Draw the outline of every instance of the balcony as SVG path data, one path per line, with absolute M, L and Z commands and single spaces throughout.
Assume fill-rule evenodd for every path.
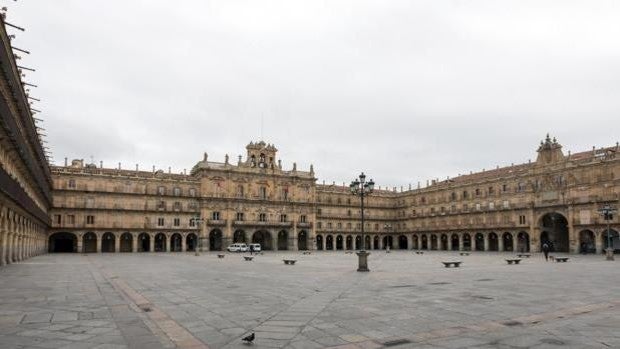
M 288 221 L 287 222 L 271 221 L 250 221 L 246 220 L 240 221 L 241 220 L 237 220 L 233 221 L 233 226 L 238 227 L 245 227 L 252 226 L 257 227 L 255 226 L 264 227 L 281 227 L 288 228 L 292 227 L 292 222 Z
M 312 223 L 310 222 L 297 222 L 297 224 L 296 224 L 298 228 L 312 228 Z
M 220 220 L 222 219 L 217 220 L 209 219 L 207 222 L 208 225 L 212 227 L 215 226 L 225 226 L 227 222 L 226 220 Z

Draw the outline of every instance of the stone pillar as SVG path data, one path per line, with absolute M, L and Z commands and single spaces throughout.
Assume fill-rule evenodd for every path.
M 521 252 L 518 248 L 518 236 L 517 238 L 518 233 L 514 233 L 510 235 L 512 235 L 513 249 L 514 252 Z
M 602 254 L 603 252 L 603 232 L 595 232 L 594 235 L 595 240 L 595 244 L 596 254 Z M 605 230 L 606 232 L 606 227 Z
M 150 253 L 154 253 L 155 251 L 155 235 L 153 234 L 149 234 L 149 251 Z
M 378 236 L 379 248 L 381 250 L 383 250 L 384 246 L 383 245 L 383 238 L 380 234 L 376 235 Z M 374 239 L 374 235 L 373 238 L 371 241 L 375 240 Z
M 6 247 L 7 233 L 4 229 L 3 225 L 0 225 L 0 266 L 2 266 L 6 265 Z
M 17 256 L 17 243 L 18 237 L 16 233 L 14 231 L 11 235 L 10 252 L 10 262 L 12 263 L 16 263 L 17 261 L 16 254 Z
M 464 251 L 464 243 L 463 234 L 458 234 L 458 247 L 459 251 Z
M 171 251 L 170 247 L 171 237 L 170 235 L 165 234 L 164 245 L 164 251 L 162 252 L 169 252 Z
M 115 253 L 119 253 L 120 252 L 121 240 L 121 235 L 117 236 L 115 234 Z
M 77 250 L 76 252 L 80 253 L 84 253 L 83 246 L 83 235 L 75 233 L 77 234 L 75 234 L 77 237 Z
M 504 242 L 503 235 L 499 235 L 501 236 L 498 236 L 498 250 L 499 252 L 503 252 L 504 250 Z
M 182 236 L 181 237 L 181 252 L 187 252 L 186 239 L 186 237 Z
M 134 252 L 138 252 L 138 244 L 139 234 L 133 234 L 132 237 L 132 248 L 131 252 L 136 253 Z
M 103 235 L 99 236 L 100 235 L 95 234 L 96 238 L 96 251 L 97 253 L 101 253 L 102 251 L 102 245 Z
M 297 221 L 296 217 L 293 217 L 294 221 L 293 226 L 292 233 L 288 235 L 288 241 L 287 245 L 289 250 L 296 251 L 298 251 L 298 231 L 297 226 L 295 222 Z
M 322 238 L 321 243 L 322 247 L 322 251 L 323 249 L 325 252 L 326 248 L 326 235 L 323 235 Z
M 484 235 L 483 233 L 484 247 L 484 252 L 489 251 L 489 236 L 486 232 Z

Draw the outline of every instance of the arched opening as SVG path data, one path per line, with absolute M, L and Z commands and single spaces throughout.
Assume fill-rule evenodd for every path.
M 413 235 L 412 238 L 412 248 L 417 250 L 418 249 L 420 248 L 419 243 L 419 239 L 417 235 Z
M 443 234 L 442 233 L 440 240 L 440 249 L 445 251 L 448 250 L 448 239 L 447 235 Z
M 463 250 L 468 251 L 472 251 L 472 247 L 471 238 L 470 234 L 466 233 L 464 233 L 462 237 L 463 239 Z
M 233 234 L 233 243 L 246 243 L 246 235 L 244 231 L 242 230 L 236 230 Z
M 451 237 L 451 250 L 454 251 L 458 251 L 459 249 L 459 238 L 457 234 L 452 234 Z
M 345 246 L 346 250 L 352 250 L 353 248 L 353 240 L 352 236 L 348 235 L 346 238 L 346 241 Z
M 378 248 L 379 250 L 379 238 L 378 236 L 374 236 L 373 241 L 373 249 L 377 250 Z M 365 238 L 369 239 L 370 237 L 368 236 Z
M 126 232 L 121 235 L 120 240 L 120 252 L 132 252 L 133 241 L 133 237 L 131 233 Z
M 326 250 L 333 250 L 334 248 L 333 240 L 333 236 L 331 235 L 327 235 L 326 240 Z
M 542 251 L 542 245 L 546 243 L 550 247 L 550 251 L 557 252 L 569 252 L 569 236 L 567 219 L 562 215 L 555 212 L 545 214 L 541 217 L 540 222 L 541 233 L 540 240 L 540 246 Z
M 492 232 L 488 234 L 489 244 L 489 251 L 498 251 L 499 249 L 499 243 L 497 234 L 493 232 Z
M 408 241 L 406 236 L 405 235 L 401 235 L 399 236 L 398 245 L 399 249 L 404 249 L 404 250 L 408 249 Z
M 187 251 L 195 252 L 196 251 L 197 243 L 197 235 L 193 233 L 191 233 L 186 236 L 186 247 Z
M 391 236 L 384 236 L 383 239 L 383 248 L 386 249 L 389 247 L 391 250 L 393 247 L 393 237 Z
M 171 236 L 170 242 L 171 246 L 170 247 L 171 252 L 181 252 L 182 250 L 182 242 L 183 238 L 182 237 L 179 233 L 176 233 Z
M 154 248 L 155 252 L 166 252 L 166 238 L 165 234 L 161 233 L 158 233 L 155 237 L 154 241 L 155 245 Z
M 437 250 L 438 248 L 438 240 L 436 235 L 434 234 L 432 234 L 431 237 L 431 250 Z
M 317 235 L 316 237 L 316 241 L 317 247 L 316 245 L 317 250 L 323 250 L 323 236 L 321 235 Z
M 278 251 L 279 250 L 287 250 L 288 248 L 288 232 L 284 230 L 283 230 L 278 233 L 277 244 Z
M 370 248 L 371 250 L 371 239 L 369 235 L 365 236 L 365 249 L 369 250 Z M 379 243 L 378 237 L 376 237 L 375 241 L 375 245 L 377 249 L 378 247 L 378 241 Z
M 513 241 L 513 237 L 511 233 L 507 232 L 506 231 L 503 235 L 503 241 L 504 251 L 508 251 L 513 252 L 514 250 Z
M 75 234 L 66 232 L 59 232 L 53 234 L 49 236 L 48 251 L 51 253 L 72 253 L 77 252 L 77 237 Z
M 344 240 L 342 236 L 343 235 L 337 235 L 336 240 L 336 250 L 343 250 L 344 246 Z
M 102 237 L 102 252 L 115 252 L 115 235 L 109 232 L 106 232 Z
M 262 231 L 257 231 L 253 234 L 252 239 L 252 243 L 257 243 L 261 245 L 261 249 L 264 250 L 271 250 L 273 249 L 271 233 L 270 232 L 265 230 L 260 230 Z
M 298 234 L 298 250 L 307 250 L 308 248 L 307 243 L 308 237 L 307 232 L 302 230 Z
M 359 235 L 355 237 L 355 248 L 356 250 L 360 250 L 361 248 L 362 242 L 361 235 L 360 237 Z
M 218 229 L 215 229 L 209 232 L 209 250 L 212 251 L 222 251 L 223 249 L 223 236 L 222 232 Z
M 83 238 L 82 246 L 83 244 L 83 253 L 93 253 L 97 252 L 97 235 L 92 232 L 87 232 L 87 233 L 83 235 L 82 240 Z
M 428 239 L 427 235 L 422 235 L 421 241 L 421 249 L 426 250 L 428 250 Z
M 145 233 L 141 233 L 138 237 L 138 252 L 150 252 L 150 244 L 151 238 L 149 234 Z
M 595 236 L 593 232 L 589 230 L 582 230 L 579 234 L 579 252 L 583 254 L 591 253 L 595 253 L 596 252 L 595 241 Z
M 606 249 L 611 246 L 614 250 L 614 253 L 620 252 L 620 240 L 618 232 L 613 229 L 608 230 L 606 228 L 602 235 L 601 236 L 603 240 L 603 248 Z
M 484 251 L 484 237 L 482 233 L 477 233 L 475 236 L 475 250 L 478 251 Z
M 530 243 L 529 234 L 525 232 L 519 232 L 517 236 L 517 251 L 522 252 L 529 252 L 530 250 Z

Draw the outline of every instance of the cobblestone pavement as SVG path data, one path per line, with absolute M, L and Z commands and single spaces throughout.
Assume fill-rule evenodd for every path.
M 282 252 L 266 253 L 247 263 L 240 254 L 228 254 L 221 260 L 212 252 L 197 257 L 192 254 L 61 254 L 40 256 L 0 269 L 0 348 L 313 348 L 335 347 L 344 348 L 620 348 L 620 261 L 608 262 L 601 256 L 571 256 L 568 263 L 546 262 L 537 254 L 517 265 L 507 265 L 504 260 L 512 254 L 488 253 L 463 256 L 449 252 L 428 252 L 418 256 L 411 251 L 372 252 L 369 259 L 370 273 L 356 273 L 357 255 L 336 251 L 307 254 Z M 251 332 L 257 333 L 254 345 L 242 345 L 240 338 Z M 444 268 L 440 261 L 463 260 L 461 268 Z M 296 265 L 283 265 L 283 257 L 298 259 Z

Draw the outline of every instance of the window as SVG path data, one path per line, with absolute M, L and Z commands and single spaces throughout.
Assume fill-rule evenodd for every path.
M 260 213 L 259 216 L 259 221 L 262 222 L 266 222 L 267 220 L 266 214 L 264 213 Z
M 488 187 L 488 194 L 490 195 L 494 194 L 494 188 L 492 187 Z
M 267 191 L 266 187 L 262 186 L 259 189 L 259 195 L 260 199 L 267 199 Z
M 174 218 L 173 223 L 175 227 L 181 226 L 180 225 L 180 218 Z
M 165 191 L 165 187 L 161 186 L 159 186 L 157 190 L 158 195 L 165 195 L 166 189 Z
M 347 228 L 350 229 L 351 229 L 352 225 L 350 222 L 348 223 L 347 224 Z
M 463 204 L 463 211 L 468 211 L 468 204 Z
M 175 202 L 173 208 L 174 206 L 174 210 L 176 211 L 180 211 L 182 208 L 181 203 L 179 202 Z
M 430 214 L 435 214 L 435 209 L 433 206 L 430 211 L 432 213 Z
M 287 201 L 288 199 L 288 187 L 286 187 L 281 190 L 281 197 L 283 201 Z
M 317 224 L 317 228 L 321 229 L 322 227 L 322 222 L 318 222 Z
M 54 215 L 54 222 L 57 224 L 61 224 L 61 215 Z
M 504 202 L 503 200 L 503 207 L 504 209 L 508 209 L 510 206 L 509 201 L 505 200 Z
M 196 210 L 197 208 L 197 203 L 195 202 L 192 202 L 188 203 L 188 208 L 191 210 Z
M 165 210 L 166 206 L 164 201 L 162 200 L 163 201 L 159 201 L 157 207 L 158 210 Z
M 196 195 L 196 189 L 194 188 L 190 188 L 189 190 L 189 194 L 191 197 L 195 197 Z
M 347 212 L 347 216 L 349 216 L 350 218 L 351 214 L 351 210 L 348 210 Z
M 86 224 L 94 224 L 95 220 L 95 217 L 92 215 L 87 215 L 86 218 Z
M 317 215 L 321 215 L 322 211 L 321 208 L 318 208 L 317 211 Z
M 412 210 L 412 215 L 415 216 L 417 215 L 417 213 L 415 209 Z
M 75 224 L 75 215 L 68 215 L 67 218 L 67 224 Z
M 243 221 L 244 219 L 244 213 L 242 212 L 237 212 L 236 215 L 236 220 L 239 221 Z
M 351 204 L 351 200 L 349 197 L 347 200 L 347 204 Z
M 445 207 L 441 206 L 443 207 L 440 207 L 440 211 L 442 214 L 445 213 Z
M 220 213 L 219 211 L 216 211 L 212 212 L 212 220 L 220 220 Z
M 332 223 L 330 222 L 327 223 L 327 228 L 330 229 L 332 228 Z
M 495 203 L 493 202 L 489 202 L 489 210 L 494 210 L 495 207 Z
M 457 199 L 457 194 L 454 192 L 452 192 L 451 195 L 451 200 L 454 201 Z
M 468 197 L 468 193 L 467 191 L 463 191 L 462 195 L 463 197 L 463 199 L 467 199 Z
M 189 226 L 191 227 L 195 227 L 195 220 L 194 218 L 190 218 L 189 221 Z
M 523 182 L 519 182 L 517 185 L 517 192 L 521 192 L 525 190 L 525 184 Z
M 476 196 L 480 196 L 481 192 L 479 188 L 478 188 L 476 189 L 475 190 L 475 194 Z
M 280 222 L 287 222 L 287 215 L 285 214 L 281 214 L 280 217 Z
M 421 198 L 421 203 L 424 204 L 426 203 L 426 198 L 424 197 Z
M 456 205 L 451 205 L 450 210 L 452 212 L 456 212 Z
M 176 196 L 180 196 L 181 194 L 181 188 L 177 187 L 176 186 L 173 190 L 173 195 Z
M 342 228 L 342 224 L 340 223 L 341 222 L 337 223 L 337 228 L 340 229 Z
M 74 179 L 69 179 L 68 183 L 68 187 L 74 189 L 72 188 L 76 188 L 76 183 Z
M 244 189 L 243 185 L 237 185 L 236 197 L 237 196 L 239 198 L 243 198 L 244 196 Z
M 526 224 L 526 216 L 524 215 L 520 215 L 519 218 L 519 224 Z
M 503 184 L 502 187 L 502 192 L 507 192 L 508 190 L 508 186 L 505 184 Z
M 337 203 L 339 204 L 343 203 L 341 201 L 341 199 L 339 196 L 337 199 Z
M 300 222 L 302 223 L 306 223 L 306 215 L 301 215 L 300 218 Z
M 163 227 L 165 223 L 165 221 L 163 217 L 159 217 L 158 220 L 158 225 L 159 227 Z
M 379 230 L 379 224 L 377 223 L 375 223 L 374 228 L 375 230 Z
M 481 205 L 480 203 L 476 203 L 475 206 L 476 210 L 479 211 L 481 210 Z

